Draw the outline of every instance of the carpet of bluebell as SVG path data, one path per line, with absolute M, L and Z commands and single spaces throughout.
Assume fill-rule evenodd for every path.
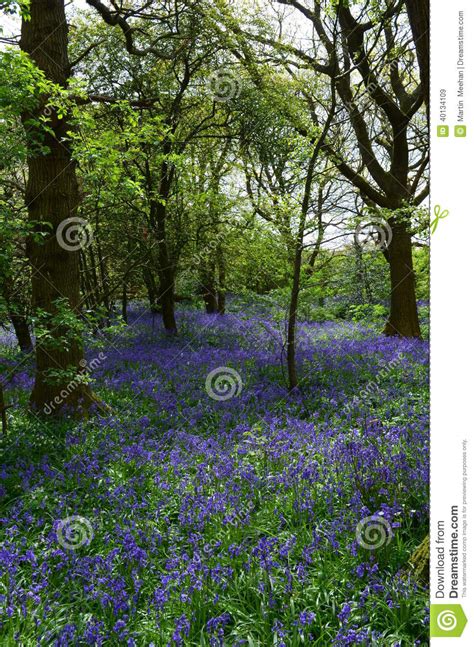
M 126 328 L 90 338 L 87 354 L 96 395 L 110 407 L 81 421 L 73 419 L 59 422 L 25 412 L 33 375 L 30 359 L 18 367 L 18 357 L 9 352 L 13 374 L 6 388 L 10 405 L 8 437 L 4 438 L 0 475 L 2 545 L 0 551 L 0 641 L 2 645 L 259 646 L 427 645 L 427 593 L 403 567 L 428 530 L 428 342 L 382 337 L 374 327 L 348 322 L 300 323 L 298 345 L 299 392 L 288 395 L 285 383 L 283 336 L 284 323 L 264 311 L 235 311 L 223 316 L 206 315 L 190 308 L 179 310 L 179 336 L 171 337 L 162 332 L 159 319 L 136 306 Z M 216 369 L 233 369 L 215 384 L 206 378 Z M 364 540 L 359 535 L 366 520 L 372 527 Z

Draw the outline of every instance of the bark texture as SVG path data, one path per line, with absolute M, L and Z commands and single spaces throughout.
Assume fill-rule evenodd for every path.
M 427 110 L 429 110 L 430 76 L 430 8 L 429 0 L 406 0 L 407 11 L 416 49 L 418 63 L 420 70 L 420 77 L 423 90 L 424 100 Z
M 387 336 L 421 337 L 417 308 L 415 288 L 415 276 L 413 266 L 411 237 L 406 224 L 392 224 L 392 240 L 386 255 L 389 261 L 391 288 L 391 297 L 390 314 L 384 332 Z
M 80 271 L 79 250 L 72 251 L 59 244 L 57 236 L 58 227 L 66 219 L 76 217 L 79 198 L 75 164 L 72 157 L 67 134 L 70 128 L 67 116 L 61 119 L 54 110 L 44 108 L 48 97 L 43 97 L 36 108 L 21 117 L 28 135 L 28 180 L 26 195 L 29 217 L 37 229 L 47 235 L 41 243 L 31 237 L 28 243 L 28 255 L 33 269 L 32 288 L 33 309 L 45 312 L 43 324 L 50 335 L 49 342 L 39 341 L 36 346 L 36 373 L 30 406 L 42 412 L 56 399 L 61 402 L 54 407 L 55 414 L 67 407 L 77 412 L 89 406 L 92 400 L 89 388 L 84 384 L 79 384 L 64 396 L 72 374 L 80 371 L 83 358 L 82 344 L 67 325 L 58 325 L 54 318 L 58 313 L 57 303 L 60 298 L 69 310 L 78 315 L 80 306 Z M 63 0 L 30 0 L 30 19 L 22 21 L 20 45 L 42 71 L 48 80 L 65 87 L 69 75 L 68 47 L 68 31 Z M 50 131 L 46 131 L 40 120 L 42 115 L 48 115 Z M 38 140 L 47 148 L 48 152 L 37 154 Z M 64 373 L 64 377 L 52 376 L 51 371 Z

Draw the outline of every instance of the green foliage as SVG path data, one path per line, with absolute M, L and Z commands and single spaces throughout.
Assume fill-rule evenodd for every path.
M 356 305 L 349 306 L 349 315 L 352 320 L 358 322 L 378 322 L 380 323 L 387 318 L 389 312 L 387 307 L 381 304 L 360 304 Z
M 416 247 L 413 251 L 413 261 L 416 280 L 416 293 L 419 300 L 427 301 L 430 297 L 430 254 L 429 247 L 425 246 L 420 248 Z

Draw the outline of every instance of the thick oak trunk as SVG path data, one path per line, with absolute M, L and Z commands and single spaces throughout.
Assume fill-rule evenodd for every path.
M 32 238 L 28 241 L 28 255 L 33 269 L 32 288 L 33 309 L 45 313 L 42 323 L 49 337 L 48 341 L 38 340 L 36 347 L 36 375 L 30 402 L 34 409 L 47 413 L 63 411 L 65 406 L 76 413 L 91 405 L 92 397 L 88 386 L 80 382 L 71 386 L 71 375 L 77 376 L 83 367 L 83 351 L 81 342 L 67 325 L 59 325 L 53 319 L 58 313 L 58 299 L 73 313 L 79 315 L 80 289 L 79 250 L 72 251 L 67 245 L 60 245 L 56 236 L 59 226 L 64 220 L 75 217 L 79 199 L 75 165 L 71 155 L 67 134 L 71 127 L 67 117 L 59 118 L 54 110 L 44 113 L 44 100 L 32 111 L 22 115 L 25 128 L 29 131 L 28 181 L 26 195 L 29 218 L 46 236 L 42 243 Z M 29 55 L 44 73 L 47 79 L 65 87 L 69 73 L 67 25 L 64 8 L 64 0 L 30 0 L 30 19 L 22 21 L 20 48 Z M 49 132 L 45 130 L 39 120 L 42 114 L 50 114 Z M 38 154 L 36 144 L 39 139 L 49 150 L 44 154 Z
M 391 294 L 390 313 L 384 332 L 387 336 L 417 337 L 421 336 L 416 300 L 415 283 L 415 276 L 413 266 L 411 236 L 405 224 L 392 224 L 392 240 L 386 254 L 390 269 Z

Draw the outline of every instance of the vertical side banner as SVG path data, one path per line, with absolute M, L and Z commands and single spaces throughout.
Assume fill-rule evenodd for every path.
M 466 0 L 431 0 L 431 207 L 432 227 L 431 252 L 432 256 L 431 395 L 431 609 L 430 630 L 432 643 L 445 645 L 448 639 L 455 639 L 457 645 L 474 645 L 474 441 L 472 411 L 474 392 L 471 371 L 474 358 L 474 344 L 469 323 L 469 314 L 472 310 L 470 278 L 473 272 L 474 217 L 470 194 L 474 186 L 474 170 L 470 155 L 474 144 L 473 99 L 474 73 L 474 6 Z

